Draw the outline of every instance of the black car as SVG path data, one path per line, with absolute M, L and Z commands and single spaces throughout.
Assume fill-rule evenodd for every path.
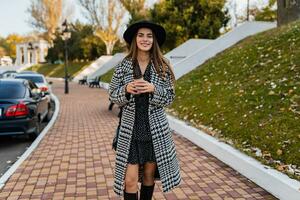
M 36 85 L 32 82 L 27 80 L 21 79 L 0 79 L 0 135 L 12 135 L 25 134 L 36 137 L 40 132 L 41 123 L 43 120 L 47 120 L 48 108 L 47 98 L 46 98 L 44 93 L 40 91 Z

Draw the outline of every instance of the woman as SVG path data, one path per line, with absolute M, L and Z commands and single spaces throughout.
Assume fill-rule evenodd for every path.
M 124 199 L 138 199 L 138 181 L 141 181 L 140 200 L 151 200 L 153 194 L 154 184 L 154 179 L 159 178 L 162 183 L 163 191 L 167 192 L 179 184 L 181 180 L 179 165 L 176 157 L 176 153 L 170 130 L 164 109 L 167 106 L 171 104 L 175 96 L 174 89 L 174 75 L 170 66 L 163 57 L 159 47 L 164 43 L 166 35 L 164 28 L 161 26 L 148 21 L 140 21 L 128 27 L 123 36 L 130 47 L 129 53 L 120 64 L 118 64 L 113 75 L 109 90 L 110 99 L 112 102 L 122 106 L 122 112 L 119 136 L 116 151 L 116 157 L 114 191 L 119 195 L 124 194 Z

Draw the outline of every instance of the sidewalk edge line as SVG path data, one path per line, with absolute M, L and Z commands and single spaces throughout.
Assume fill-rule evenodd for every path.
M 175 117 L 168 115 L 167 117 L 171 128 L 179 135 L 180 135 L 206 151 L 210 154 L 214 156 L 219 160 L 228 165 L 255 183 L 269 192 L 276 197 L 283 200 L 300 200 L 300 182 L 294 179 L 289 178 L 288 176 L 268 166 L 261 164 L 260 162 L 229 145 L 209 135 L 198 129 L 188 125 L 185 122 L 175 118 Z
M 23 162 L 25 160 L 29 157 L 29 156 L 36 148 L 43 138 L 47 133 L 51 127 L 52 127 L 56 120 L 57 119 L 60 107 L 60 103 L 57 97 L 53 94 L 50 96 L 54 99 L 55 103 L 55 110 L 53 115 L 50 121 L 47 125 L 39 135 L 30 146 L 21 156 L 3 175 L 4 176 L 0 177 L 0 190 L 4 187 L 6 182 L 17 169 Z

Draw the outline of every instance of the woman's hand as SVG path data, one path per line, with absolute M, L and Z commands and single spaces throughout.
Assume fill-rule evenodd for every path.
M 134 83 L 136 90 L 138 94 L 144 93 L 148 93 L 146 92 L 150 93 L 154 92 L 155 88 L 155 86 L 151 83 L 149 83 L 149 82 L 142 79 L 138 79 L 140 80 L 135 80 Z
M 136 89 L 135 86 L 135 82 L 134 81 L 129 83 L 126 85 L 126 92 L 132 94 L 138 94 Z

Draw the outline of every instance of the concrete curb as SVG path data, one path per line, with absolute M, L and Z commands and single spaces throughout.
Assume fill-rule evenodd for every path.
M 58 116 L 60 105 L 58 98 L 54 95 L 53 94 L 51 95 L 55 102 L 55 110 L 51 120 L 39 135 L 34 141 L 31 145 L 22 155 L 10 168 L 6 171 L 0 179 L 0 189 L 2 189 L 7 181 L 11 176 L 23 162 L 25 160 L 29 157 L 32 152 L 33 152 L 44 137 L 52 126 L 53 126 Z
M 253 158 L 243 153 L 229 145 L 224 143 L 209 135 L 200 130 L 188 125 L 184 122 L 173 117 L 169 115 L 167 115 L 168 120 L 170 124 L 171 129 L 175 130 L 175 132 L 187 139 L 210 154 L 214 156 L 224 163 L 228 165 L 255 183 L 269 192 L 276 197 L 283 200 L 300 200 L 300 182 L 296 180 L 290 178 L 286 175 L 278 171 L 267 166 L 262 164 Z M 103 89 L 108 90 L 110 84 L 102 82 L 101 81 L 100 85 Z
M 106 90 L 110 89 L 109 88 L 109 84 L 104 82 L 100 82 L 100 87 L 101 87 Z
M 168 114 L 168 118 L 170 125 L 171 129 L 175 130 L 179 134 L 192 142 L 231 167 L 255 183 L 269 192 L 276 197 L 283 200 L 300 200 L 300 183 L 296 180 L 290 178 L 286 175 L 276 170 L 262 164 L 253 158 L 246 155 L 238 150 L 227 144 L 226 144 L 207 134 L 202 131 L 188 125 L 184 122 L 173 117 Z

